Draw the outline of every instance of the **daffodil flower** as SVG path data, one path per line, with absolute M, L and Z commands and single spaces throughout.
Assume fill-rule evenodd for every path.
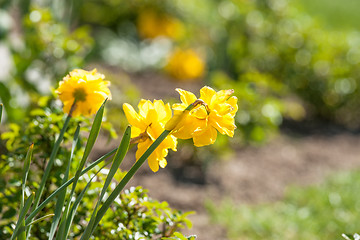
M 56 91 L 64 105 L 63 110 L 64 112 L 69 114 L 71 112 L 72 116 L 77 116 L 81 114 L 86 116 L 94 114 L 100 107 L 103 102 L 107 99 L 111 99 L 111 95 L 110 91 L 108 87 L 111 83 L 108 81 L 104 81 L 105 75 L 98 73 L 96 69 L 91 71 L 87 71 L 80 69 L 75 69 L 66 76 L 60 81 L 58 89 Z
M 236 96 L 231 96 L 234 90 L 222 90 L 217 92 L 209 87 L 205 86 L 200 91 L 200 96 L 199 100 L 193 93 L 177 88 L 176 90 L 180 95 L 182 103 L 173 105 L 174 115 L 173 119 L 167 126 L 167 130 L 172 130 L 172 135 L 181 139 L 187 139 L 192 138 L 195 146 L 199 147 L 212 144 L 216 141 L 217 135 L 217 131 L 227 136 L 233 137 L 236 126 L 233 120 L 238 109 Z M 191 110 L 186 110 L 192 105 Z M 197 103 L 195 107 L 193 103 Z
M 156 100 L 152 103 L 151 101 L 142 99 L 138 105 L 139 112 L 136 112 L 132 106 L 126 103 L 122 105 L 127 119 L 132 127 L 131 131 L 132 143 L 137 143 L 136 159 L 138 160 L 155 140 L 160 136 L 165 129 L 164 129 L 166 122 L 168 122 L 172 115 L 171 109 L 169 104 L 164 104 L 162 100 Z M 169 149 L 176 151 L 177 140 L 174 136 L 170 135 L 165 138 L 165 139 L 154 151 L 148 158 L 148 163 L 151 170 L 157 173 L 159 167 L 164 168 L 167 164 L 166 157 Z
M 176 49 L 169 57 L 167 65 L 165 66 L 165 70 L 172 76 L 177 79 L 185 81 L 189 81 L 203 77 L 205 70 L 205 63 L 204 61 L 197 52 L 191 49 L 181 50 L 183 49 Z

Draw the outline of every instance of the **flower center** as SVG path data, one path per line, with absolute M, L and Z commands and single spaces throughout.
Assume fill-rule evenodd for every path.
M 73 93 L 73 97 L 74 97 L 76 101 L 86 101 L 87 94 L 85 90 L 86 89 L 80 88 L 76 88 Z

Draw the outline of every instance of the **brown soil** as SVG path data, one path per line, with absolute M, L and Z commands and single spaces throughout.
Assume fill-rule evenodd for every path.
M 151 197 L 160 201 L 167 201 L 171 207 L 186 211 L 196 211 L 196 214 L 190 217 L 193 223 L 193 229 L 183 231 L 187 234 L 196 234 L 199 240 L 207 240 L 214 239 L 218 240 L 227 239 L 225 230 L 219 226 L 212 224 L 204 206 L 206 199 L 218 202 L 225 197 L 230 197 L 239 204 L 244 203 L 254 204 L 256 203 L 280 200 L 287 186 L 295 184 L 300 185 L 312 184 L 321 181 L 329 174 L 336 171 L 356 168 L 360 166 L 360 136 L 334 128 L 322 125 L 318 125 L 309 129 L 297 129 L 294 133 L 293 128 L 283 130 L 279 136 L 268 144 L 261 147 L 248 147 L 236 150 L 231 158 L 212 162 L 205 171 L 199 166 L 187 166 L 183 164 L 176 164 L 176 155 L 181 156 L 182 146 L 178 147 L 180 152 L 172 155 L 168 159 L 169 165 L 165 169 L 161 169 L 156 173 L 151 172 L 147 165 L 143 165 L 139 171 L 127 186 L 141 185 L 148 189 Z M 174 96 L 174 88 L 185 83 L 176 83 L 152 74 L 131 76 L 131 81 L 143 91 L 142 96 L 149 98 L 162 98 Z M 198 174 L 199 179 L 193 178 L 192 183 L 183 173 Z M 180 86 L 187 89 L 198 89 L 203 83 L 197 83 L 189 87 Z M 130 153 L 128 163 L 134 160 Z M 98 147 L 103 150 L 110 145 Z

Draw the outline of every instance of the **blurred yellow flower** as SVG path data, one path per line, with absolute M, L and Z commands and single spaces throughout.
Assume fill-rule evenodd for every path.
M 64 105 L 63 110 L 65 113 L 69 113 L 71 108 L 75 102 L 74 108 L 71 116 L 77 116 L 81 114 L 86 116 L 94 114 L 100 107 L 106 98 L 111 99 L 111 95 L 110 91 L 108 87 L 111 83 L 108 81 L 104 81 L 105 75 L 98 73 L 96 69 L 91 71 L 87 71 L 80 69 L 76 69 L 72 71 L 60 81 L 58 89 L 56 91 Z
M 188 106 L 196 101 L 199 102 L 193 93 L 180 89 L 175 89 L 180 95 L 182 103 L 180 104 L 174 104 L 172 107 L 174 111 L 174 117 L 179 119 L 178 124 L 173 129 L 172 133 L 176 138 L 185 139 L 193 138 L 194 145 L 198 147 L 213 144 L 217 137 L 217 131 L 228 136 L 233 137 L 236 126 L 234 120 L 235 115 L 238 109 L 237 102 L 237 98 L 234 96 L 231 97 L 233 90 L 222 90 L 217 92 L 208 86 L 204 86 L 200 91 L 200 95 L 201 103 L 196 105 L 192 110 L 187 113 L 185 111 L 185 117 L 182 113 Z
M 164 36 L 173 39 L 177 39 L 181 38 L 184 34 L 184 27 L 182 23 L 177 19 L 165 14 L 155 12 L 157 11 L 146 9 L 148 10 L 140 12 L 139 17 L 137 22 L 137 26 L 140 36 L 144 38 L 155 38 L 160 36 Z
M 164 130 L 164 127 L 167 121 L 171 118 L 172 114 L 171 109 L 169 104 L 164 104 L 162 100 L 156 100 L 152 103 L 151 101 L 142 99 L 138 105 L 139 112 L 137 113 L 132 106 L 126 103 L 122 105 L 128 122 L 132 125 L 131 137 L 134 143 L 138 143 L 138 148 L 136 154 L 136 159 L 138 160 L 155 140 L 161 135 Z M 164 168 L 167 164 L 166 158 L 169 148 L 176 152 L 177 139 L 173 136 L 169 134 L 164 140 L 154 151 L 148 158 L 148 162 L 149 166 L 153 172 L 158 171 L 159 167 Z
M 177 49 L 172 54 L 169 58 L 167 65 L 166 64 L 165 69 L 172 77 L 182 80 L 192 80 L 200 78 L 204 75 L 205 69 L 205 64 L 203 60 L 194 50 L 190 49 L 185 50 Z

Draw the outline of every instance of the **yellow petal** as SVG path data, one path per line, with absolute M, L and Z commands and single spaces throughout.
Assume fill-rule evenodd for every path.
M 216 129 L 210 126 L 204 130 L 199 133 L 202 133 L 198 135 L 193 137 L 194 145 L 198 147 L 204 146 L 212 144 L 216 141 L 217 136 L 217 132 Z
M 172 133 L 174 136 L 180 139 L 187 139 L 191 138 L 195 131 L 205 129 L 207 125 L 207 120 L 205 119 L 199 119 L 191 115 L 187 115 L 177 126 L 177 130 Z
M 143 130 L 144 132 L 147 127 L 147 126 L 144 122 L 143 116 L 142 118 L 137 112 L 136 112 L 132 106 L 126 103 L 123 104 L 123 109 L 125 113 L 125 115 L 127 119 L 130 124 L 130 125 L 135 126 Z
M 138 136 L 142 133 L 141 129 L 138 128 L 134 126 L 132 126 L 131 129 L 131 138 L 133 138 Z
M 200 89 L 200 99 L 201 99 L 206 103 L 209 105 L 210 105 L 212 97 L 216 94 L 216 91 L 210 87 L 206 86 Z
M 146 131 L 148 135 L 149 135 L 152 140 L 154 140 L 160 136 L 164 130 L 164 129 L 160 124 L 159 122 L 154 122 L 149 126 L 147 127 Z
M 203 105 L 199 105 L 189 113 L 191 114 L 191 115 L 199 119 L 206 119 L 208 115 L 208 114 L 204 106 Z
M 178 104 L 173 104 L 172 107 L 173 110 L 176 111 L 182 111 L 186 109 L 188 105 L 186 105 L 182 103 L 181 104 L 177 103 Z
M 142 156 L 152 143 L 153 142 L 149 139 L 145 141 L 144 142 L 138 143 L 137 147 L 136 156 L 136 160 L 137 160 Z
M 154 109 L 150 108 L 147 113 L 145 121 L 148 126 L 149 126 L 155 123 L 159 123 L 158 116 L 158 112 Z
M 145 118 L 147 116 L 149 109 L 153 109 L 153 104 L 150 102 L 152 101 L 141 99 L 138 105 L 139 113 L 139 114 Z
M 218 115 L 215 111 L 212 111 L 209 116 L 209 125 L 210 125 L 216 128 L 221 134 L 225 134 L 231 137 L 233 137 L 234 133 L 234 131 L 236 128 L 235 122 L 233 116 L 230 115 L 232 114 L 227 114 L 223 116 Z
M 166 137 L 161 144 L 161 148 L 163 148 L 167 150 L 169 148 L 173 150 L 173 151 L 177 151 L 177 138 L 172 135 L 170 135 Z
M 212 97 L 211 102 L 209 107 L 212 109 L 214 108 L 214 105 L 223 103 L 233 94 L 234 90 L 230 89 L 228 90 L 223 90 L 219 91 Z
M 165 158 L 163 158 L 159 160 L 159 165 L 161 168 L 165 168 L 167 164 L 167 162 Z
M 149 156 L 148 160 L 148 164 L 150 168 L 153 172 L 157 172 L 159 169 L 159 163 L 156 157 L 152 156 L 153 155 L 155 154 L 153 153 Z
M 180 94 L 180 98 L 183 103 L 187 106 L 191 104 L 195 101 L 197 100 L 196 96 L 192 93 L 188 91 L 178 88 L 176 88 L 176 91 Z
M 165 105 L 162 100 L 154 100 L 154 107 L 158 115 L 158 120 L 162 123 L 164 124 L 171 118 L 172 114 L 172 112 L 169 103 L 168 103 Z
M 226 103 L 227 103 L 232 106 L 233 109 L 232 110 L 230 113 L 232 116 L 236 116 L 235 115 L 238 110 L 238 108 L 237 101 L 238 101 L 237 97 L 233 96 L 227 100 Z

